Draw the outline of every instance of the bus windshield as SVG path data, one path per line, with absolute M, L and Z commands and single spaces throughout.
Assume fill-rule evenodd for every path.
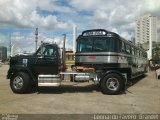
M 118 44 L 119 42 L 117 38 L 111 37 L 82 37 L 78 39 L 77 42 L 77 52 L 118 52 L 119 47 L 118 47 L 119 45 Z

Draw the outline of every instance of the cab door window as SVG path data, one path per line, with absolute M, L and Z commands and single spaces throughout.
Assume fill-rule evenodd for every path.
M 40 48 L 42 49 L 39 49 L 39 52 L 38 50 L 37 55 L 41 55 L 48 56 L 56 57 L 56 52 L 55 48 L 51 45 L 47 45 Z

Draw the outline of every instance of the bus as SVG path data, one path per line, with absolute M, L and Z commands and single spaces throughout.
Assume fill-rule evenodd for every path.
M 82 66 L 76 66 L 75 68 L 75 53 L 72 51 L 66 51 L 65 54 L 65 61 L 66 69 L 68 70 L 72 70 L 72 71 L 76 69 L 78 71 L 94 71 L 94 69 L 92 68 L 90 68 Z
M 87 30 L 82 32 L 82 33 L 77 39 L 77 48 L 75 56 L 75 66 L 81 66 L 85 67 L 94 68 L 99 80 L 102 90 L 102 92 L 109 94 L 118 94 L 122 89 L 127 82 L 127 81 L 144 74 L 147 72 L 148 68 L 147 55 L 146 51 L 141 48 L 138 47 L 132 43 L 127 40 L 123 38 L 119 35 L 113 32 L 108 31 L 104 29 L 93 29 L 91 30 Z

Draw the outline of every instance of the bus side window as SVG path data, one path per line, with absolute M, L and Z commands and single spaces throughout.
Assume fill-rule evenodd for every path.
M 138 49 L 138 55 L 140 58 L 140 51 Z
M 132 55 L 135 55 L 135 51 L 134 47 L 131 47 L 131 51 Z
M 122 41 L 121 44 L 121 51 L 122 53 L 126 53 L 125 43 Z
M 145 55 L 144 57 L 147 58 L 147 54 L 145 52 L 144 56 Z
M 141 51 L 139 51 L 139 55 L 141 58 L 142 54 L 141 56 Z
M 139 51 L 137 49 L 137 55 L 139 58 Z
M 137 51 L 137 55 L 136 53 L 137 57 L 139 57 L 139 50 L 135 50 Z
M 142 57 L 145 58 L 145 54 L 142 50 Z
M 136 57 L 136 48 L 134 48 L 134 54 Z
M 140 57 L 142 57 L 141 50 L 140 52 Z
M 140 51 L 140 56 L 143 57 L 143 53 L 144 52 Z
M 126 52 L 127 54 L 131 54 L 131 46 L 130 45 L 126 45 Z
M 135 55 L 138 56 L 137 53 L 137 49 L 135 47 Z

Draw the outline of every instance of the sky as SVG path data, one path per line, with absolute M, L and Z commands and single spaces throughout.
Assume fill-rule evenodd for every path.
M 79 34 L 83 31 L 89 29 L 95 29 L 99 28 L 104 29 L 115 32 L 119 34 L 123 37 L 127 39 L 131 39 L 135 34 L 135 22 L 142 16 L 149 13 L 154 16 L 157 16 L 158 22 L 157 21 L 158 33 L 158 41 L 160 41 L 160 0 L 0 0 L 0 46 L 5 46 L 9 49 L 10 42 L 12 39 L 12 46 L 14 46 L 17 51 L 26 51 L 33 52 L 35 49 L 35 30 L 38 26 L 39 33 L 38 37 L 39 45 L 41 41 L 46 41 L 55 42 L 60 45 L 62 44 L 63 36 L 61 35 L 66 34 L 67 36 L 67 47 L 72 49 L 72 28 L 73 24 L 76 24 L 78 33 Z

